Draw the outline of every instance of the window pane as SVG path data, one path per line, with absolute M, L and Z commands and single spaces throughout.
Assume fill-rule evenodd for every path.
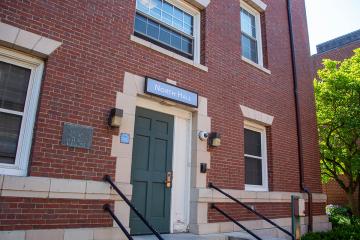
M 171 36 L 171 32 L 165 28 L 163 27 L 161 27 L 160 34 L 160 41 L 161 41 L 169 45 L 171 44 L 171 39 L 170 41 Z
M 142 11 L 140 12 L 148 13 L 149 11 L 150 0 L 137 0 L 136 2 L 136 6 L 137 10 Z
M 249 157 L 245 157 L 245 184 L 256 185 L 262 185 L 262 160 L 260 159 L 253 158 Z
M 193 26 L 193 17 L 190 15 L 186 13 L 184 13 L 184 23 L 189 24 L 187 25 Z
M 184 53 L 186 57 L 192 57 L 193 53 L 193 42 L 194 40 L 181 34 L 174 30 L 166 26 L 160 24 L 138 13 L 137 12 L 135 20 L 135 26 L 134 28 L 136 33 L 141 33 L 138 37 L 144 37 L 148 40 L 146 36 L 151 38 L 151 40 L 155 40 L 160 43 L 166 44 L 166 47 L 171 47 Z
M 250 39 L 248 38 L 243 34 L 242 35 L 242 42 L 241 40 L 242 54 L 243 56 L 249 59 L 251 59 L 251 48 Z
M 156 23 L 150 20 L 148 20 L 147 33 L 147 35 L 155 39 L 158 39 L 159 37 L 159 24 Z
M 169 14 L 169 15 L 173 15 L 173 6 L 165 1 L 163 3 L 163 11 Z
M 20 116 L 4 113 L 0 113 L 0 163 L 13 164 L 15 163 L 16 152 L 20 129 L 22 117 Z
M 24 108 L 26 97 L 29 80 L 30 78 L 31 70 L 3 62 L 0 62 L 0 107 L 5 109 L 18 111 L 23 112 Z
M 241 31 L 245 33 L 254 38 L 256 38 L 256 31 L 255 16 L 251 14 L 247 11 L 243 9 L 241 9 Z
M 135 31 L 141 33 L 146 34 L 146 31 L 147 19 L 140 15 L 136 15 L 135 22 Z
M 258 57 L 257 42 L 254 40 L 248 37 L 244 34 L 242 34 L 242 42 L 241 40 L 242 46 L 242 55 L 247 58 L 251 60 L 256 63 L 258 63 Z
M 172 16 L 164 12 L 162 13 L 162 18 L 165 23 L 169 25 L 172 25 Z
M 137 0 L 137 10 L 143 13 L 151 16 L 157 19 L 161 23 L 165 23 L 187 34 L 193 34 L 192 29 L 193 29 L 194 21 L 193 16 L 176 7 L 169 3 L 164 0 Z M 186 24 L 188 26 L 183 26 Z
M 250 40 L 251 45 L 250 50 L 251 48 L 251 57 L 250 59 L 256 63 L 258 63 L 258 57 L 257 42 L 253 40 Z
M 181 36 L 178 34 L 173 32 L 171 35 L 171 45 L 175 48 L 179 50 L 181 50 Z
M 184 24 L 184 32 L 190 35 L 193 35 L 193 29 L 190 25 Z
M 192 52 L 192 41 L 190 39 L 183 37 L 182 38 L 182 49 L 183 51 L 188 53 L 191 54 Z
M 174 7 L 174 17 L 181 21 L 183 21 L 183 11 L 176 7 Z
M 181 30 L 182 32 L 183 28 L 183 22 L 175 18 L 173 20 L 173 26 L 179 30 Z
M 152 9 L 156 8 L 161 9 L 162 7 L 162 0 L 151 0 L 150 7 L 150 9 Z
M 161 20 L 161 10 L 158 8 L 154 8 L 150 10 L 150 15 L 160 20 Z
M 161 0 L 151 0 L 150 7 L 150 15 L 160 20 L 161 20 L 161 16 L 162 2 Z
M 245 139 L 244 138 L 245 148 L 245 154 L 261 157 L 262 156 L 261 151 L 261 133 L 259 132 L 253 131 L 248 129 L 244 129 L 244 133 Z

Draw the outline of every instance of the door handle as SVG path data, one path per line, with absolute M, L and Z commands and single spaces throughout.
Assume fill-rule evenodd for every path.
M 165 183 L 166 188 L 171 188 L 172 186 L 172 182 L 173 174 L 170 170 L 168 173 L 167 171 Z

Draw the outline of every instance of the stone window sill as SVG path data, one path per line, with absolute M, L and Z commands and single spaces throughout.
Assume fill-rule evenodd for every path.
M 272 72 L 268 69 L 267 69 L 260 65 L 255 63 L 252 61 L 242 56 L 242 60 L 248 64 L 249 64 L 268 74 L 270 75 L 271 73 Z
M 208 72 L 208 67 L 205 66 L 197 63 L 180 55 L 179 55 L 161 47 L 133 35 L 131 35 L 130 40 L 149 48 L 166 55 L 193 66 L 203 71 Z

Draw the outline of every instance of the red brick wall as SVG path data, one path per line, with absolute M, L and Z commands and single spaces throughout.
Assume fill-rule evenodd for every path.
M 326 195 L 327 193 L 327 204 L 343 205 L 344 206 L 348 204 L 348 200 L 345 191 L 341 188 L 340 188 L 337 182 L 333 180 L 332 180 L 325 184 L 323 184 L 323 191 Z
M 244 105 L 274 116 L 274 121 L 271 127 L 271 173 L 270 186 L 272 191 L 299 191 L 299 171 L 290 48 L 286 6 L 286 0 L 264 0 L 268 6 L 263 17 L 264 46 L 267 66 L 271 71 L 271 76 L 241 60 L 240 31 L 240 6 L 238 0 L 211 1 L 210 5 L 202 13 L 202 61 L 210 70 L 206 72 L 130 41 L 133 28 L 135 1 L 92 0 L 88 1 L 58 0 L 40 1 L 3 0 L 0 4 L 0 21 L 63 42 L 62 46 L 47 59 L 42 89 L 31 160 L 30 175 L 63 178 L 100 180 L 105 173 L 115 175 L 115 158 L 110 157 L 112 138 L 118 132 L 108 129 L 106 123 L 108 111 L 115 105 L 116 91 L 122 91 L 124 71 L 163 80 L 167 78 L 176 80 L 179 86 L 198 91 L 200 95 L 208 98 L 208 112 L 212 120 L 212 129 L 222 134 L 222 146 L 213 150 L 211 154 L 211 168 L 207 178 L 222 188 L 244 189 L 243 117 L 239 105 Z M 294 1 L 294 26 L 299 68 L 300 91 L 302 108 L 306 184 L 315 192 L 321 192 L 312 85 L 309 76 L 310 64 L 304 4 L 304 0 Z M 78 123 L 94 127 L 93 146 L 91 150 L 75 149 L 60 145 L 63 122 Z
M 327 194 L 327 204 L 332 204 L 346 206 L 348 205 L 348 200 L 346 192 L 341 188 L 335 180 L 331 180 L 327 183 L 323 184 L 322 188 L 324 193 Z M 354 195 L 355 199 L 358 199 L 359 195 L 358 192 L 359 188 L 358 188 Z
M 97 227 L 112 227 L 113 222 L 107 213 L 103 211 L 102 206 L 108 201 L 102 200 L 84 200 L 62 199 L 25 198 L 15 197 L 0 197 L 0 230 L 38 229 L 51 228 L 74 228 Z

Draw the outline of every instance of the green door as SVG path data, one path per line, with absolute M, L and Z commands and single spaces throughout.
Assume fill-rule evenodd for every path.
M 154 227 L 160 233 L 170 233 L 170 213 L 171 187 L 165 184 L 168 174 L 172 174 L 173 129 L 174 127 L 174 120 L 173 116 L 157 112 L 142 108 L 137 108 L 136 113 L 133 150 L 132 171 L 131 181 L 133 185 L 133 191 L 132 202 L 139 211 Z M 131 234 L 137 235 L 142 234 L 147 234 L 151 233 L 150 231 L 132 211 L 130 217 L 130 222 Z

